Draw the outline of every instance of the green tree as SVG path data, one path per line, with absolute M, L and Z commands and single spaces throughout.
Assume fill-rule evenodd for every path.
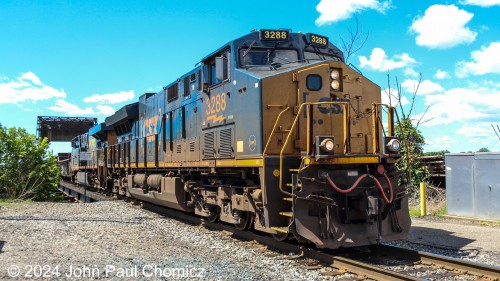
M 477 151 L 480 152 L 489 152 L 491 151 L 487 148 L 483 147 L 484 148 L 481 148 Z
M 418 158 L 423 155 L 423 146 L 425 143 L 425 138 L 418 129 L 414 126 L 409 118 L 398 120 L 400 121 L 396 124 L 395 131 L 396 137 L 401 140 L 402 143 L 400 152 L 402 156 L 400 160 L 397 164 L 398 169 L 405 172 L 407 180 L 410 185 L 410 194 L 415 190 L 411 188 L 419 186 L 419 183 L 427 180 L 429 174 L 426 167 L 420 165 Z
M 387 78 L 388 87 L 385 92 L 389 98 L 389 104 L 396 108 L 397 123 L 395 127 L 395 134 L 401 142 L 401 149 L 400 153 L 402 156 L 400 160 L 397 164 L 398 169 L 405 173 L 408 184 L 408 191 L 411 197 L 417 194 L 420 182 L 424 182 L 428 180 L 429 173 L 427 167 L 420 165 L 418 158 L 423 155 L 423 146 L 425 143 L 425 138 L 418 129 L 419 125 L 428 121 L 423 119 L 429 109 L 429 105 L 422 114 L 415 115 L 413 111 L 419 87 L 423 76 L 419 74 L 419 79 L 414 87 L 413 91 L 408 98 L 404 96 L 401 85 L 395 76 L 395 88 L 391 88 L 391 82 L 389 73 Z M 404 101 L 408 101 L 408 105 L 404 106 Z
M 0 124 L 0 198 L 27 200 L 25 199 L 42 200 L 50 198 L 57 189 L 57 185 L 59 181 L 59 168 L 57 164 L 57 160 L 49 149 L 49 144 L 47 139 L 36 139 L 34 135 L 27 133 L 25 129 L 13 127 L 7 129 Z

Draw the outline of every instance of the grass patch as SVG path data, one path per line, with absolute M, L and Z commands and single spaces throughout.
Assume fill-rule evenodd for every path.
M 10 199 L 8 199 L 0 198 L 0 206 L 9 206 L 15 203 L 14 200 Z
M 447 211 L 446 204 L 443 204 L 437 211 L 432 213 L 433 216 L 439 217 L 447 214 Z
M 410 208 L 409 211 L 410 216 L 413 217 L 419 217 L 420 215 L 420 208 Z
M 38 202 L 49 202 L 60 203 L 64 203 L 68 202 L 71 203 L 63 194 L 56 192 L 50 194 L 44 199 L 46 200 L 35 200 Z M 0 206 L 11 206 L 20 203 L 25 203 L 34 202 L 34 200 L 29 199 L 25 200 L 13 199 L 4 198 L 0 198 Z
M 10 206 L 14 206 L 20 203 L 27 202 L 32 202 L 32 200 L 24 200 L 12 199 L 0 198 L 0 206 L 4 206 L 6 207 Z

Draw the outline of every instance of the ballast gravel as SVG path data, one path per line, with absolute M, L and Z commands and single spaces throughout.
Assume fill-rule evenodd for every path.
M 17 203 L 0 206 L 0 280 L 24 280 L 33 278 L 75 280 L 89 279 L 112 280 L 170 280 L 175 279 L 194 280 L 321 280 L 327 277 L 319 270 L 308 270 L 287 259 L 287 255 L 275 253 L 262 247 L 235 239 L 225 233 L 206 229 L 202 226 L 193 226 L 122 202 L 112 201 L 94 203 Z
M 0 280 L 29 280 L 33 279 L 82 280 L 98 279 L 103 280 L 333 280 L 352 277 L 347 273 L 333 277 L 324 272 L 329 268 L 308 270 L 286 255 L 271 251 L 260 245 L 235 239 L 226 233 L 188 224 L 120 201 L 104 201 L 96 203 L 51 203 L 25 202 L 0 205 Z M 401 241 L 388 243 L 398 246 L 500 266 L 500 252 L 477 248 L 451 249 L 416 243 L 420 240 L 411 237 L 409 241 Z M 449 280 L 469 280 L 463 276 L 459 279 L 453 278 Z M 414 222 L 417 228 L 420 222 Z M 495 240 L 499 237 L 490 237 Z

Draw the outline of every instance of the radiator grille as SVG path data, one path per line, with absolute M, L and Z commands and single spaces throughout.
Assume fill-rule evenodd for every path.
M 189 144 L 189 148 L 190 152 L 194 152 L 195 150 L 195 142 L 190 142 Z
M 211 132 L 204 133 L 203 148 L 203 158 L 206 159 L 210 159 L 215 157 L 214 152 L 215 133 L 213 131 Z
M 227 128 L 219 131 L 219 157 L 222 158 L 230 158 L 233 156 L 232 139 L 232 130 L 231 128 Z

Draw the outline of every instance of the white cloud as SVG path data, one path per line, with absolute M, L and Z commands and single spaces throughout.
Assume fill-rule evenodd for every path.
M 482 75 L 490 73 L 500 74 L 500 42 L 493 42 L 487 47 L 483 46 L 480 50 L 473 51 L 471 54 L 472 61 L 467 62 L 463 61 L 458 62 L 455 69 L 456 75 L 461 78 L 466 77 L 470 75 Z
M 32 72 L 21 73 L 20 76 L 12 80 L 6 77 L 2 77 L 0 80 L 0 103 L 18 104 L 27 101 L 31 101 L 35 102 L 55 98 L 65 98 L 66 94 L 62 88 L 58 90 L 50 86 L 43 84 L 39 78 Z
M 84 109 L 80 109 L 77 105 L 72 104 L 64 100 L 60 99 L 56 100 L 56 104 L 53 106 L 49 107 L 50 110 L 63 113 L 66 115 L 70 116 L 87 115 L 94 115 L 97 113 L 91 108 L 93 107 L 88 107 Z
M 121 91 L 116 93 L 96 94 L 92 95 L 89 97 L 84 98 L 84 102 L 91 103 L 101 103 L 114 104 L 123 102 L 131 100 L 134 98 L 134 93 L 133 89 L 128 91 Z
M 470 5 L 475 5 L 483 7 L 489 7 L 493 6 L 498 5 L 500 6 L 500 0 L 464 0 L 460 1 L 461 4 Z
M 404 69 L 404 73 L 406 76 L 415 77 L 413 78 L 419 77 L 419 73 L 414 70 L 413 68 L 409 67 L 408 67 Z
M 438 151 L 445 150 L 450 148 L 455 144 L 458 142 L 449 136 L 439 136 L 441 137 L 436 137 L 429 140 L 426 140 L 426 150 L 429 151 Z
M 500 117 L 497 112 L 500 112 L 500 89 L 486 86 L 480 86 L 468 88 L 455 88 L 448 90 L 441 94 L 431 94 L 425 96 L 425 105 L 431 105 L 424 119 L 433 119 L 421 125 L 426 126 L 446 125 L 456 122 L 466 123 L 479 122 L 496 122 L 500 121 Z
M 417 33 L 416 41 L 417 45 L 432 48 L 444 49 L 453 47 L 457 45 L 474 42 L 478 32 L 471 31 L 468 27 L 464 27 L 472 18 L 474 14 L 468 12 L 460 9 L 454 5 L 431 5 L 425 12 L 424 16 L 420 17 L 415 20 L 410 28 L 410 30 Z
M 390 1 L 368 0 L 321 0 L 319 4 L 316 6 L 316 10 L 321 14 L 315 23 L 319 26 L 336 22 L 342 20 L 350 18 L 353 14 L 358 13 L 364 10 L 375 10 L 381 13 L 385 13 L 386 10 L 390 8 Z
M 450 78 L 450 76 L 448 72 L 440 70 L 439 68 L 434 75 L 435 78 L 438 79 L 445 79 Z
M 458 129 L 455 133 L 459 135 L 462 135 L 468 138 L 477 137 L 496 137 L 495 132 L 494 133 L 492 126 L 491 128 L 491 123 L 485 122 L 480 122 L 476 123 L 465 123 L 462 127 Z
M 371 53 L 369 59 L 364 56 L 359 56 L 360 67 L 372 70 L 381 71 L 387 71 L 391 70 L 405 67 L 411 64 L 415 63 L 415 60 L 405 53 L 399 55 L 395 55 L 391 58 L 388 58 L 384 50 L 380 48 L 374 48 Z
M 103 105 L 97 105 L 96 107 L 102 115 L 109 116 L 115 113 L 115 111 L 112 107 Z
M 406 79 L 401 85 L 406 91 L 410 93 L 414 93 L 417 89 L 417 94 L 420 95 L 424 95 L 442 92 L 444 90 L 441 85 L 440 85 L 429 80 L 425 80 L 420 83 L 420 86 L 418 80 Z M 418 90 L 417 88 L 418 85 Z

